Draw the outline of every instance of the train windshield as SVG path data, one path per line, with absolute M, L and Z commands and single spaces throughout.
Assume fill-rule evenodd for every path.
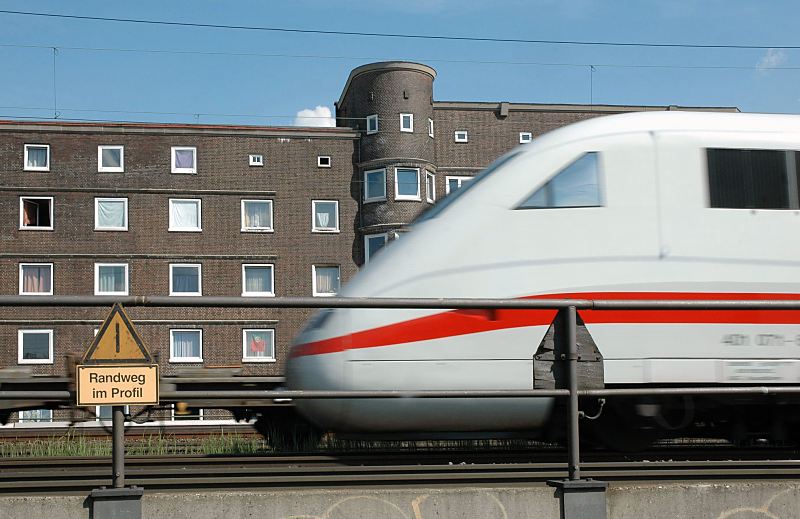
M 467 192 L 472 189 L 483 180 L 487 178 L 520 154 L 522 150 L 518 150 L 509 153 L 501 157 L 480 173 L 472 180 L 468 182 L 454 193 L 450 194 L 423 213 L 416 219 L 414 223 L 419 223 L 437 217 L 448 207 Z

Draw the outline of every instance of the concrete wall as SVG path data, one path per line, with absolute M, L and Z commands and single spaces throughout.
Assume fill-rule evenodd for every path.
M 143 518 L 159 517 L 201 519 L 224 517 L 231 519 L 255 518 L 266 519 L 507 519 L 517 518 L 554 519 L 559 518 L 559 504 L 551 487 L 534 486 L 526 488 L 383 489 L 191 493 L 145 493 L 143 504 Z M 608 493 L 608 517 L 614 519 L 672 519 L 677 517 L 685 519 L 716 519 L 795 518 L 800 515 L 800 481 L 785 482 L 739 482 L 636 484 L 610 485 Z M 83 496 L 52 496 L 48 497 L 0 497 L 0 519 L 42 517 L 50 519 L 73 519 L 89 517 L 88 504 Z

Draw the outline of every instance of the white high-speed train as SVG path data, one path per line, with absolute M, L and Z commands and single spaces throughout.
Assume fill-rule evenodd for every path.
M 411 231 L 376 255 L 340 292 L 345 297 L 530 298 L 761 300 L 800 299 L 800 117 L 756 114 L 661 112 L 618 115 L 589 120 L 553 131 L 503 156 L 467 186 L 437 204 L 413 224 Z M 481 312 L 418 310 L 337 309 L 320 311 L 294 342 L 286 371 L 291 389 L 378 390 L 532 389 L 536 386 L 537 361 L 556 311 L 509 311 Z M 793 384 L 800 382 L 800 311 L 621 311 L 578 311 L 602 364 L 598 384 L 608 387 L 652 385 Z M 529 399 L 414 399 L 297 401 L 300 411 L 319 426 L 333 430 L 379 432 L 422 431 L 513 431 L 542 429 L 556 409 L 551 398 Z M 629 400 L 606 413 L 648 429 L 695 425 L 705 410 L 704 423 L 791 430 L 796 415 L 751 399 L 724 398 L 693 402 L 682 399 L 674 405 L 655 399 Z

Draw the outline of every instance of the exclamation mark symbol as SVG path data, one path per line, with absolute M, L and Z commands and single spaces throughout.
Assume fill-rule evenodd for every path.
M 115 323 L 116 341 L 116 353 L 119 354 L 120 352 L 120 334 L 119 323 Z

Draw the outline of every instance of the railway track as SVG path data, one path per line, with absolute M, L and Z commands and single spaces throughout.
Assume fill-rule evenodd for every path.
M 202 489 L 327 488 L 341 487 L 477 485 L 498 486 L 541 484 L 550 479 L 562 479 L 568 475 L 561 452 L 558 457 L 535 455 L 537 461 L 531 461 L 531 452 L 523 456 L 518 453 L 456 453 L 397 455 L 280 456 L 234 457 L 173 456 L 169 457 L 129 457 L 126 461 L 126 484 L 141 486 L 150 491 L 198 490 Z M 662 460 L 658 461 L 606 459 L 592 456 L 581 464 L 582 476 L 609 481 L 723 480 L 755 478 L 764 479 L 792 479 L 800 477 L 800 459 L 764 459 Z M 110 485 L 111 463 L 107 458 L 0 459 L 0 495 L 53 494 L 83 494 L 94 488 Z

